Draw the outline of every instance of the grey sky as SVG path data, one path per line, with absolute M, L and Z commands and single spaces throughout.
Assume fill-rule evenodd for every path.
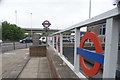
M 58 29 L 62 29 L 70 26 L 77 23 L 85 20 L 88 19 L 89 5 L 89 0 L 2 0 L 1 4 L 0 5 L 0 21 L 2 21 L 6 20 L 11 23 L 15 23 L 15 10 L 17 10 L 17 24 L 21 27 L 29 27 L 29 29 L 31 24 L 30 17 L 31 16 L 30 13 L 34 14 L 32 16 L 32 26 L 35 28 L 43 28 L 43 26 L 41 25 L 44 20 L 48 20 L 50 21 L 52 25 L 51 24 L 50 28 Z M 112 1 L 114 0 L 92 0 L 92 11 L 91 15 L 92 17 L 97 15 L 114 8 L 115 6 L 112 5 Z

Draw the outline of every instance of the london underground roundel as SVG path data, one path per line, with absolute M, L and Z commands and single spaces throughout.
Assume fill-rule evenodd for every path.
M 47 20 L 46 20 L 41 24 L 46 28 L 47 28 L 52 24 Z
M 81 67 L 85 74 L 89 76 L 93 76 L 97 74 L 99 71 L 101 67 L 101 63 L 102 65 L 104 61 L 104 57 L 101 44 L 100 43 L 99 39 L 94 33 L 90 32 L 89 32 L 85 34 L 84 35 L 81 40 L 80 42 L 80 46 L 81 47 L 77 48 L 77 53 L 80 54 L 80 63 Z M 84 48 L 84 44 L 87 39 L 90 39 L 92 43 L 93 41 L 95 49 L 96 50 L 95 53 L 87 50 L 83 49 Z M 92 68 L 88 68 L 85 63 L 84 58 L 84 57 L 89 58 L 89 59 L 94 61 L 94 66 Z

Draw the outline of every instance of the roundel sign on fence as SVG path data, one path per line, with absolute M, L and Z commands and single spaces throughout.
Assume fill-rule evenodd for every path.
M 47 28 L 52 24 L 47 20 L 46 20 L 41 24 L 46 28 Z
M 60 36 L 58 36 L 58 52 L 60 52 Z
M 104 61 L 104 57 L 102 49 L 102 47 L 98 38 L 94 33 L 90 32 L 89 32 L 85 34 L 82 38 L 80 42 L 80 46 L 81 47 L 77 48 L 77 53 L 80 54 L 80 63 L 81 67 L 85 74 L 89 76 L 93 76 L 97 74 L 99 71 L 101 67 L 101 64 L 105 64 L 103 63 Z M 92 43 L 93 41 L 94 45 L 96 51 L 94 52 L 93 52 L 83 49 L 84 48 L 84 44 L 87 39 L 90 39 Z M 91 68 L 88 68 L 85 63 L 84 58 L 84 57 L 89 59 L 93 61 L 95 61 L 94 64 L 95 65 Z

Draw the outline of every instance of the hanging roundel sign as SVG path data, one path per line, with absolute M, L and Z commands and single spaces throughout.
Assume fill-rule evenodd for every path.
M 94 33 L 90 32 L 87 33 L 83 36 L 81 41 L 80 44 L 80 49 L 83 49 L 85 41 L 88 39 L 92 40 L 90 41 L 94 43 L 94 46 L 96 50 L 96 54 L 94 55 L 102 55 L 103 54 L 102 47 L 98 38 Z M 91 68 L 87 68 L 87 67 L 84 60 L 84 56 L 80 55 L 80 63 L 81 67 L 85 74 L 89 76 L 93 76 L 97 74 L 99 72 L 101 65 L 100 63 L 96 62 L 94 62 L 94 66 Z M 87 55 L 92 56 L 90 54 Z
M 46 20 L 41 24 L 46 28 L 47 28 L 52 24 L 47 20 Z

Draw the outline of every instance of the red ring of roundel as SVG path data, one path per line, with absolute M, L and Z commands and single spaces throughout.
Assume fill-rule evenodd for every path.
M 96 50 L 96 53 L 103 54 L 102 47 L 100 43 L 99 39 L 94 33 L 90 32 L 87 33 L 83 36 L 81 41 L 80 42 L 80 47 L 78 48 L 83 49 L 85 41 L 88 39 L 90 39 L 92 43 L 93 41 L 94 45 L 94 46 Z M 94 62 L 94 65 L 91 69 L 87 68 L 86 63 L 85 65 L 84 57 L 80 55 L 80 63 L 81 67 L 85 74 L 89 76 L 93 76 L 97 74 L 99 72 L 101 65 L 100 63 L 96 62 Z

